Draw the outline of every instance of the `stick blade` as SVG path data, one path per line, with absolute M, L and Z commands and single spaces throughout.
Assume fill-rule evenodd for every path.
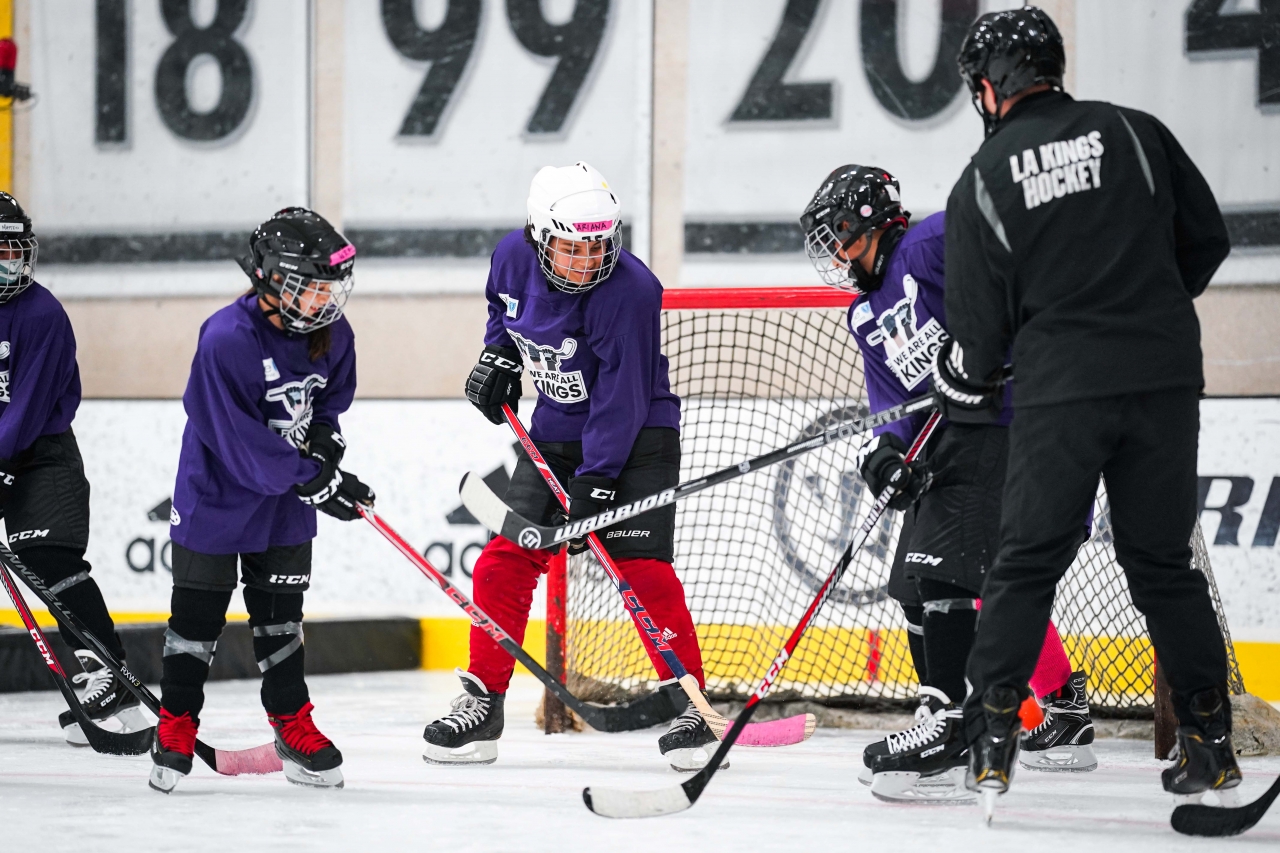
M 133 733 L 118 733 L 102 729 L 86 719 L 78 721 L 91 748 L 97 753 L 120 755 L 141 755 L 150 751 L 155 728 L 151 727 Z
M 1186 835 L 1210 837 L 1222 837 L 1238 835 L 1253 827 L 1261 818 L 1265 812 L 1265 806 L 1259 810 L 1256 803 L 1238 808 L 1226 808 L 1195 804 L 1187 804 L 1176 806 L 1171 817 L 1171 827 L 1179 833 Z
M 621 819 L 663 816 L 678 813 L 692 807 L 692 802 L 681 785 L 654 790 L 636 791 L 611 788 L 589 787 L 583 789 L 583 799 L 588 809 L 600 816 Z
M 787 718 L 768 722 L 748 724 L 737 739 L 738 745 L 756 747 L 776 747 L 797 744 L 809 739 L 816 728 L 816 717 L 812 714 L 802 714 Z
M 201 758 L 219 774 L 231 776 L 248 774 L 253 775 L 262 775 L 283 771 L 283 764 L 275 750 L 273 742 L 242 750 L 224 750 L 213 748 L 198 742 L 197 751 L 201 753 Z M 208 751 L 207 756 L 204 750 L 200 750 L 201 745 Z
M 502 499 L 498 497 L 478 473 L 471 471 L 464 475 L 459 488 L 459 493 L 463 504 L 480 523 L 494 533 L 501 533 L 508 509 Z

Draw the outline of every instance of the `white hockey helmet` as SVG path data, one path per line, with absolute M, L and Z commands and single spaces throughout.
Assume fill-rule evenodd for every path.
M 617 264 L 621 247 L 620 204 L 601 173 L 587 163 L 581 161 L 571 166 L 542 168 L 533 179 L 528 200 L 529 236 L 538 254 L 541 269 L 552 287 L 568 293 L 583 293 L 606 280 Z

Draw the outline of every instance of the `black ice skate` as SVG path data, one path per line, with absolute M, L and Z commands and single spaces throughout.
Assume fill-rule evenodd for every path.
M 72 681 L 77 684 L 86 684 L 80 695 L 81 708 L 90 719 L 100 725 L 114 719 L 115 724 L 107 724 L 102 728 L 123 733 L 141 731 L 151 725 L 141 708 L 139 700 L 102 662 L 94 652 L 87 650 L 76 650 L 75 654 L 85 672 L 74 675 Z M 88 741 L 72 713 L 68 710 L 59 714 L 59 724 L 68 743 L 75 746 L 88 746 Z
M 1045 718 L 1041 724 L 1023 735 L 1018 762 L 1024 767 L 1032 770 L 1066 772 L 1088 772 L 1097 768 L 1097 760 L 1091 745 L 1095 734 L 1089 711 L 1086 690 L 1086 672 L 1073 672 L 1062 688 L 1047 698 L 1044 710 Z
M 943 709 L 949 702 L 948 698 L 942 691 L 926 686 L 921 686 L 918 705 L 914 713 L 914 724 L 906 730 L 892 734 L 882 740 L 874 742 L 866 747 L 863 754 L 863 768 L 859 773 L 858 780 L 862 785 L 870 786 L 872 782 L 872 762 L 875 757 L 890 754 L 890 739 L 894 739 L 895 743 L 918 725 L 925 722 Z
M 694 772 L 703 768 L 711 759 L 720 743 L 694 705 L 687 698 L 678 685 L 673 685 L 685 702 L 684 711 L 673 720 L 667 732 L 659 738 L 658 744 L 661 753 L 669 762 L 672 768 L 681 772 Z M 725 770 L 729 765 L 727 761 L 719 767 Z M 673 696 L 673 704 L 680 701 Z M 669 689 L 670 685 L 664 685 L 662 689 Z
M 1194 725 L 1177 727 L 1174 766 L 1162 770 L 1162 786 L 1184 803 L 1200 801 L 1206 793 L 1213 792 L 1222 806 L 1235 807 L 1238 803 L 1237 789 L 1242 778 L 1233 750 L 1230 734 L 1231 725 L 1230 710 L 1218 690 L 1206 690 L 1194 695 L 1189 703 Z
M 1021 729 L 1020 709 L 1021 699 L 1018 691 L 1011 687 L 988 687 L 983 697 L 982 705 L 985 728 L 981 735 L 970 745 L 969 768 L 965 778 L 966 787 L 980 794 L 986 820 L 989 824 L 993 816 L 996 797 L 1008 790 L 1016 765 Z
M 294 714 L 280 715 L 268 714 L 268 720 L 275 732 L 275 749 L 282 762 L 286 778 L 294 784 L 311 787 L 326 788 L 343 788 L 344 781 L 340 766 L 343 761 L 341 753 L 331 741 L 319 731 L 311 717 L 314 706 L 309 701 Z
M 927 711 L 915 726 L 885 739 L 885 753 L 872 755 L 870 769 L 872 774 L 871 793 L 879 799 L 892 802 L 935 803 L 971 803 L 976 795 L 964 787 L 966 749 L 962 735 L 962 712 L 953 706 L 943 692 L 924 687 L 929 691 Z
M 427 744 L 423 755 L 424 761 L 434 764 L 454 765 L 463 764 L 493 764 L 498 757 L 497 742 L 503 732 L 505 694 L 491 694 L 478 677 L 464 670 L 456 669 L 466 692 L 451 701 L 451 712 L 426 726 L 423 736 Z
M 187 713 L 177 716 L 162 708 L 152 742 L 151 755 L 153 765 L 148 786 L 157 791 L 168 794 L 174 789 L 180 780 L 191 772 L 198 729 L 198 723 Z

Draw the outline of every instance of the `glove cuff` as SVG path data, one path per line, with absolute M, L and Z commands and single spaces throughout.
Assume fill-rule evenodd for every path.
M 318 476 L 307 483 L 295 485 L 294 490 L 302 502 L 312 506 L 317 506 L 327 501 L 335 495 L 343 482 L 343 473 L 337 467 L 323 469 Z

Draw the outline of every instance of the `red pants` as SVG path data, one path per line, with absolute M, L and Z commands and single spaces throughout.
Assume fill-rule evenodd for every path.
M 473 572 L 474 602 L 519 643 L 523 641 L 538 577 L 548 571 L 551 554 L 546 551 L 525 549 L 499 536 L 490 542 L 477 560 Z M 648 558 L 619 560 L 617 564 L 620 574 L 627 580 L 657 626 L 667 630 L 667 642 L 688 671 L 705 687 L 701 655 L 694 625 L 685 600 L 683 588 L 670 563 Z M 503 693 L 508 689 L 515 661 L 481 630 L 473 626 L 470 633 L 470 672 L 481 680 L 490 692 Z M 641 640 L 661 680 L 673 679 L 674 675 L 643 632 Z

